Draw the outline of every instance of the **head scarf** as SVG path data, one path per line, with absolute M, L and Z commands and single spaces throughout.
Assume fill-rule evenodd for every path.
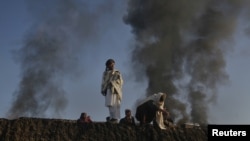
M 140 105 L 150 100 L 153 100 L 153 102 L 155 105 L 159 105 L 160 103 L 159 104 L 160 100 L 160 99 L 163 95 L 163 101 L 161 102 L 161 106 L 163 104 L 164 106 L 164 102 L 166 98 L 166 94 L 161 92 L 157 92 L 159 93 L 156 93 L 148 97 L 141 102 Z

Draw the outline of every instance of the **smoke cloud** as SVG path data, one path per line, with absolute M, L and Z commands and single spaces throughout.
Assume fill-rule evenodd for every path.
M 208 107 L 212 102 L 216 102 L 217 92 L 220 85 L 228 81 L 228 76 L 225 70 L 226 63 L 224 57 L 230 47 L 223 46 L 223 43 L 233 41 L 233 35 L 236 29 L 238 19 L 242 9 L 245 5 L 249 5 L 249 2 L 245 0 L 229 0 L 225 1 L 211 0 L 180 0 L 176 1 L 168 0 L 129 0 L 128 5 L 127 13 L 124 17 L 124 22 L 132 27 L 132 32 L 135 36 L 136 42 L 133 49 L 131 61 L 138 81 L 143 81 L 145 77 L 148 82 L 146 93 L 147 96 L 160 91 L 168 93 L 168 99 L 166 102 L 166 106 L 170 111 L 172 115 L 178 123 L 181 123 L 189 121 L 201 123 L 208 123 Z
M 106 2 L 95 7 L 95 11 L 90 10 L 95 6 L 88 5 L 82 1 L 78 0 L 74 1 L 70 0 L 53 0 L 55 1 L 46 0 L 38 2 L 28 0 L 27 2 L 29 11 L 33 22 L 32 26 L 29 30 L 20 49 L 15 51 L 14 55 L 21 67 L 21 80 L 19 84 L 19 88 L 15 91 L 12 105 L 7 114 L 9 118 L 16 118 L 22 116 L 33 116 L 45 117 L 50 115 L 60 116 L 66 107 L 67 103 L 66 93 L 63 87 L 63 78 L 67 75 L 74 74 L 79 66 L 79 54 L 83 55 L 85 50 L 88 48 L 86 44 L 98 39 L 99 29 L 98 20 L 100 20 L 100 15 L 104 16 L 106 12 L 111 12 L 111 1 Z

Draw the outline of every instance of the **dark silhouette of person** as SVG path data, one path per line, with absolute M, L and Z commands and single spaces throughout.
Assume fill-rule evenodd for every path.
M 83 127 L 84 129 L 88 128 L 89 123 L 93 123 L 93 122 L 90 117 L 91 116 L 87 115 L 88 114 L 84 112 L 82 113 L 81 114 L 79 119 L 77 119 L 77 123 L 78 125 Z
M 125 118 L 124 116 L 121 120 L 120 118 L 119 124 L 128 125 L 135 125 L 135 120 L 131 113 L 131 110 L 130 109 L 126 109 L 125 112 Z

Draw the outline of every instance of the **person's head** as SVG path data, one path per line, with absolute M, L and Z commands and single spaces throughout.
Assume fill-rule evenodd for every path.
M 87 113 L 81 113 L 81 114 L 80 118 L 83 119 L 87 117 Z
M 131 116 L 131 110 L 127 109 L 125 110 L 125 114 L 127 117 Z
M 111 70 L 115 69 L 114 68 L 115 62 L 113 59 L 108 59 L 105 64 L 106 65 L 106 69 Z

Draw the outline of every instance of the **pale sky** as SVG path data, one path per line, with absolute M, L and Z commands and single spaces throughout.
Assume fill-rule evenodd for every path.
M 50 118 L 75 119 L 79 117 L 81 112 L 85 112 L 89 114 L 94 121 L 105 121 L 106 116 L 108 116 L 108 110 L 104 105 L 104 98 L 100 92 L 101 77 L 102 73 L 105 68 L 105 61 L 112 57 L 116 62 L 116 68 L 120 70 L 123 75 L 124 82 L 123 93 L 123 98 L 121 106 L 121 116 L 124 117 L 124 110 L 128 108 L 132 109 L 137 99 L 144 97 L 147 82 L 143 84 L 136 83 L 131 75 L 132 72 L 129 64 L 130 52 L 131 46 L 134 40 L 134 36 L 131 32 L 131 27 L 125 24 L 122 19 L 126 9 L 126 2 L 120 2 L 109 0 L 110 5 L 105 4 L 104 0 L 100 0 L 97 2 L 83 1 L 87 3 L 83 9 L 88 9 L 94 13 L 102 10 L 101 14 L 93 15 L 93 25 L 89 25 L 93 34 L 89 35 L 88 41 L 83 39 L 84 49 L 78 52 L 77 57 L 79 59 L 77 65 L 72 74 L 62 75 L 61 79 L 62 87 L 66 92 L 66 96 L 68 103 L 61 116 L 53 115 L 50 110 L 46 111 Z M 20 65 L 12 53 L 13 50 L 20 49 L 23 45 L 23 41 L 28 33 L 32 30 L 34 25 L 42 19 L 47 17 L 34 18 L 34 15 L 43 14 L 38 10 L 38 14 L 31 13 L 32 9 L 30 5 L 39 5 L 39 3 L 32 2 L 28 0 L 2 0 L 0 7 L 0 47 L 1 45 L 0 58 L 1 71 L 0 76 L 0 118 L 6 118 L 6 114 L 10 107 L 14 97 L 14 92 L 18 89 L 21 78 L 21 70 Z M 249 37 L 245 35 L 245 30 L 249 25 L 245 21 L 241 21 L 238 31 L 235 34 L 235 42 L 232 49 L 227 52 L 226 59 L 226 70 L 229 75 L 230 82 L 224 85 L 220 86 L 217 100 L 217 104 L 209 105 L 210 109 L 209 118 L 209 123 L 226 124 L 250 124 L 250 114 L 247 110 L 250 106 L 250 92 L 250 86 L 249 82 L 250 78 L 250 67 L 249 62 L 250 58 Z M 105 6 L 100 8 L 100 4 Z

